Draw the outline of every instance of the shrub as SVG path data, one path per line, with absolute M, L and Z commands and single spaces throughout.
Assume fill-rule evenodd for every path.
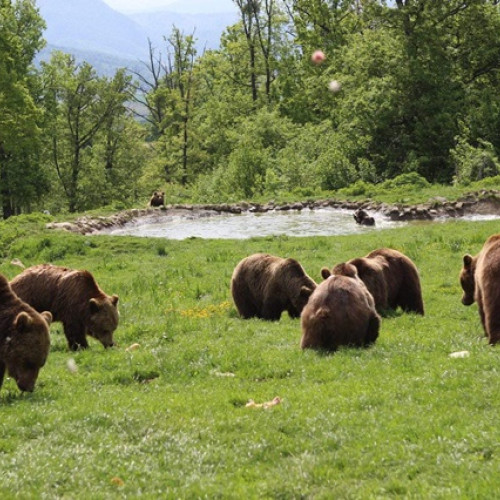
M 498 175 L 500 172 L 500 163 L 493 146 L 490 142 L 484 140 L 478 139 L 478 146 L 472 146 L 465 138 L 459 138 L 456 147 L 449 152 L 455 165 L 455 171 L 454 182 L 460 184 L 468 184 L 471 182 Z

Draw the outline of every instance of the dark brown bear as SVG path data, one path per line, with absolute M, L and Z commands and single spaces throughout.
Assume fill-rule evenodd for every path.
M 154 192 L 150 200 L 149 205 L 152 207 L 157 207 L 164 206 L 164 192 L 160 191 L 154 191 Z
M 401 307 L 404 312 L 413 312 L 424 315 L 424 308 L 420 280 L 417 268 L 409 258 L 400 252 L 389 248 L 382 248 L 371 252 L 366 257 L 353 259 L 347 262 L 356 267 L 359 277 L 363 281 L 374 298 L 377 310 L 380 314 L 385 310 Z M 333 267 L 332 274 L 343 274 L 344 263 Z M 330 274 L 326 269 L 326 277 Z M 324 278 L 324 268 L 321 272 Z
M 363 209 L 358 209 L 353 215 L 354 218 L 356 222 L 357 223 L 361 225 L 371 226 L 375 225 L 375 220 L 373 217 L 369 216 L 367 212 Z
M 64 332 L 71 350 L 88 347 L 86 334 L 97 339 L 106 347 L 113 346 L 113 332 L 117 328 L 119 317 L 117 308 L 118 296 L 114 295 L 108 296 L 100 289 L 91 273 L 83 270 L 76 270 L 50 265 L 39 265 L 28 268 L 11 281 L 12 288 L 19 297 L 27 302 L 38 311 L 47 310 L 51 312 L 55 321 L 62 321 L 64 328 Z
M 231 283 L 231 290 L 234 301 L 240 315 L 244 318 L 256 317 L 268 320 L 279 320 L 284 309 L 293 318 L 299 317 L 309 297 L 317 285 L 305 272 L 301 265 L 295 260 L 291 258 L 286 259 L 266 254 L 258 253 L 243 259 L 236 267 L 233 273 Z
M 460 280 L 463 291 L 462 303 L 467 306 L 477 301 L 480 318 L 490 345 L 500 342 L 500 234 L 488 238 L 479 254 L 474 257 L 468 254 L 463 257 L 463 267 L 460 274 Z
M 40 314 L 14 294 L 6 278 L 0 274 L 0 388 L 2 385 L 6 368 L 8 373 L 16 382 L 21 391 L 33 391 L 40 369 L 45 364 L 50 348 L 49 326 L 52 319 L 50 312 L 44 312 Z
M 319 284 L 311 296 L 301 315 L 302 336 L 301 341 L 301 349 L 314 348 L 334 351 L 340 346 L 365 347 L 375 342 L 379 334 L 380 318 L 376 311 L 373 297 L 359 277 L 355 267 L 349 264 L 344 264 L 344 275 L 332 275 Z

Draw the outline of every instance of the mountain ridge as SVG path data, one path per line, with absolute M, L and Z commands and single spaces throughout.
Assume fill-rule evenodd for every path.
M 164 38 L 170 35 L 174 25 L 185 35 L 194 34 L 197 53 L 201 54 L 205 49 L 218 49 L 221 35 L 227 26 L 237 21 L 236 12 L 222 13 L 181 13 L 169 10 L 124 14 L 112 8 L 102 0 L 38 0 L 37 5 L 47 25 L 44 35 L 48 45 L 38 56 L 37 61 L 49 59 L 52 47 L 73 54 L 78 61 L 84 58 L 101 74 L 109 75 L 125 63 L 137 67 L 141 61 L 148 60 L 149 39 L 155 47 L 163 47 L 165 43 Z

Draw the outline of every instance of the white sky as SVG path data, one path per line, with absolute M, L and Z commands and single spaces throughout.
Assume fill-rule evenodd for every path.
M 177 0 L 104 0 L 106 4 L 107 4 L 114 9 L 121 12 L 126 13 L 143 11 L 165 7 L 175 2 Z

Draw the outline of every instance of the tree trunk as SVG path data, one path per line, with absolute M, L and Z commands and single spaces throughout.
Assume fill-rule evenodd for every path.
M 8 182 L 6 169 L 5 164 L 7 160 L 7 156 L 1 144 L 0 145 L 0 195 L 2 207 L 2 213 L 3 219 L 6 219 L 13 215 L 13 211 L 11 203 L 10 191 L 8 188 Z

